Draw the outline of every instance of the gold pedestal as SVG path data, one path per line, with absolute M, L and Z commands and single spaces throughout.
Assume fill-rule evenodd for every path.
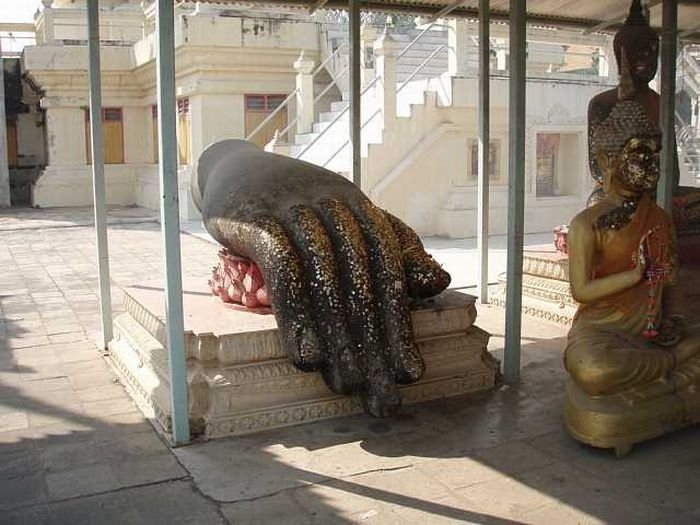
M 584 393 L 571 379 L 567 385 L 567 393 L 565 407 L 565 420 L 567 429 L 573 438 L 583 443 L 600 448 L 613 448 L 618 457 L 622 457 L 629 453 L 634 445 L 681 428 L 700 422 L 700 385 L 694 384 L 680 391 L 651 399 L 632 403 L 621 396 L 605 396 L 593 397 Z

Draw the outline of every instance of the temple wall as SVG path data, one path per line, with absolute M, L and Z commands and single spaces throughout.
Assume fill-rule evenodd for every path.
M 450 237 L 468 237 L 476 235 L 477 211 L 477 180 L 472 171 L 474 150 L 477 138 L 477 114 L 476 79 L 453 79 L 452 88 L 445 88 L 443 80 L 425 85 L 436 92 L 426 97 L 425 104 L 416 104 L 415 95 L 407 96 L 414 102 L 406 114 L 410 119 L 399 119 L 390 133 L 384 133 L 382 145 L 371 145 L 364 167 L 367 180 L 365 189 L 375 201 L 406 221 L 422 235 L 438 235 Z M 592 187 L 587 167 L 586 104 L 581 104 L 606 87 L 599 84 L 576 84 L 529 82 L 527 95 L 526 152 L 526 187 L 525 229 L 528 233 L 547 232 L 559 224 L 566 223 L 583 207 Z M 494 78 L 491 87 L 491 140 L 495 145 L 496 170 L 490 181 L 490 230 L 492 234 L 505 234 L 507 225 L 508 142 L 508 85 L 506 79 Z M 537 192 L 537 144 L 539 135 L 558 135 L 559 143 L 552 193 L 543 195 Z M 453 105 L 443 106 L 445 100 L 451 101 Z

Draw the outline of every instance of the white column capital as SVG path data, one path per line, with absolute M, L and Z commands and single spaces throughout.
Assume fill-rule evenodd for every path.
M 401 42 L 397 41 L 392 35 L 385 30 L 380 37 L 380 38 L 375 41 L 373 45 L 375 56 L 394 57 L 398 55 L 401 47 Z
M 310 74 L 313 72 L 315 64 L 315 60 L 306 56 L 305 51 L 302 51 L 300 55 L 294 63 L 293 66 L 297 73 L 304 74 Z

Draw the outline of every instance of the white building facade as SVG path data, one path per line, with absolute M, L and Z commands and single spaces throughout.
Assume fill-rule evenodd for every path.
M 198 217 L 187 188 L 197 158 L 207 145 L 224 138 L 249 138 L 267 149 L 313 162 L 344 174 L 349 172 L 346 33 L 341 14 L 327 13 L 313 17 L 292 13 L 223 9 L 184 2 L 179 5 L 176 18 L 176 62 L 180 195 L 181 214 L 185 219 Z M 404 219 L 422 235 L 468 237 L 476 234 L 477 22 L 451 19 L 418 29 L 403 22 L 385 32 L 369 25 L 363 29 L 362 163 L 363 189 L 374 201 Z M 617 83 L 610 36 L 532 27 L 528 34 L 526 232 L 548 231 L 571 218 L 584 204 L 591 187 L 586 158 L 586 111 L 589 98 Z M 159 202 L 157 167 L 154 8 L 153 2 L 117 1 L 100 3 L 103 116 L 108 203 L 156 208 Z M 86 10 L 83 1 L 47 0 L 36 19 L 37 45 L 24 48 L 22 70 L 40 92 L 46 156 L 42 173 L 33 188 L 32 205 L 44 207 L 89 205 L 92 201 L 89 141 Z M 504 233 L 506 224 L 508 108 L 507 83 L 507 26 L 493 24 L 491 31 L 491 233 Z

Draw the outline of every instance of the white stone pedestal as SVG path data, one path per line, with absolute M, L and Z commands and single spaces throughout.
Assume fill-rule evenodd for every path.
M 556 251 L 553 244 L 526 247 L 523 262 L 523 279 L 522 312 L 527 315 L 564 325 L 570 325 L 576 312 L 578 305 L 571 295 L 569 280 L 569 270 L 568 257 Z M 492 303 L 505 308 L 506 284 L 505 279 L 499 279 L 499 286 L 492 299 Z
M 274 316 L 263 310 L 256 312 L 225 304 L 211 295 L 204 280 L 183 282 L 190 418 L 194 434 L 202 434 L 208 438 L 242 434 L 362 412 L 356 397 L 336 395 L 329 390 L 318 373 L 302 373 L 292 365 L 279 344 Z M 412 312 L 415 337 L 427 367 L 424 377 L 417 383 L 401 387 L 402 400 L 406 404 L 491 389 L 494 385 L 499 363 L 485 350 L 490 335 L 473 324 L 476 314 L 473 297 L 455 292 L 445 292 Z M 147 415 L 156 419 L 166 432 L 170 427 L 170 408 L 164 318 L 164 292 L 161 284 L 146 283 L 127 288 L 125 302 L 127 312 L 116 319 L 114 340 L 110 347 L 110 359 L 132 396 Z

